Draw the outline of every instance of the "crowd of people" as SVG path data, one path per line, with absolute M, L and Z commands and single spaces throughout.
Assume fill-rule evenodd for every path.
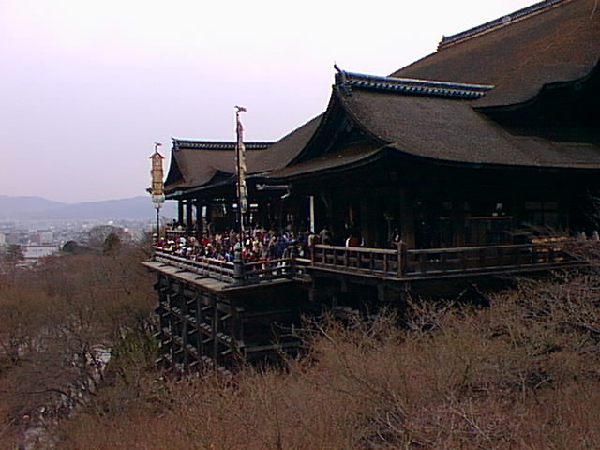
M 318 235 L 306 232 L 298 233 L 291 231 L 285 231 L 279 232 L 262 228 L 254 228 L 245 231 L 242 237 L 238 231 L 209 233 L 209 235 L 200 239 L 193 235 L 186 234 L 185 231 L 167 231 L 165 237 L 161 237 L 157 240 L 156 247 L 165 252 L 190 259 L 209 258 L 233 263 L 236 244 L 240 243 L 241 257 L 244 262 L 259 262 L 291 257 L 309 257 L 308 246 L 320 239 Z

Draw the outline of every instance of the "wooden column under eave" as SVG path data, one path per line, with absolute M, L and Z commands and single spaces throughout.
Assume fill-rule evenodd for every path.
M 186 202 L 186 225 L 185 227 L 187 234 L 191 234 L 193 230 L 193 201 L 189 199 Z
M 415 227 L 414 204 L 414 199 L 412 195 L 404 186 L 399 189 L 399 222 L 401 238 L 405 245 L 409 248 L 414 248 L 415 244 Z
M 196 238 L 201 239 L 203 235 L 203 231 L 202 208 L 203 208 L 202 203 L 198 200 L 195 201 L 196 215 Z
M 178 218 L 177 220 L 179 225 L 183 225 L 184 221 L 184 200 L 180 200 L 182 199 L 178 200 Z
M 359 201 L 358 224 L 358 229 L 357 231 L 361 234 L 358 236 L 362 242 L 368 243 L 367 246 L 372 245 L 375 241 L 375 233 L 372 227 L 375 225 L 377 218 L 375 220 L 371 220 L 373 208 L 372 209 L 372 204 L 366 197 L 361 197 Z

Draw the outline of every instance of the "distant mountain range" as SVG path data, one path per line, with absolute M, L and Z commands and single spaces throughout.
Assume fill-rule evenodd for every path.
M 150 218 L 155 217 L 155 211 L 149 196 L 141 196 L 125 199 L 94 202 L 65 203 L 50 201 L 40 197 L 26 196 L 20 196 L 16 197 L 0 195 L 0 219 L 121 219 Z M 161 216 L 175 217 L 175 202 L 166 202 L 161 210 Z

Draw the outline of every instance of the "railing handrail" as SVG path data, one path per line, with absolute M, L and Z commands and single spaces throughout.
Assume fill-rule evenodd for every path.
M 474 246 L 452 247 L 429 248 L 425 249 L 407 249 L 407 253 L 412 254 L 424 254 L 447 253 L 455 253 L 472 251 L 474 252 L 491 250 L 496 249 L 504 249 L 508 250 L 513 249 L 520 249 L 541 248 L 556 247 L 555 243 L 549 242 L 551 243 L 521 244 L 507 244 L 488 246 Z
M 350 247 L 319 245 L 314 246 L 312 256 L 312 265 L 316 267 L 332 268 L 338 270 L 400 277 L 430 273 L 454 273 L 495 268 L 528 267 L 552 263 L 566 262 L 571 259 L 563 252 L 559 242 L 542 242 L 533 244 L 482 246 L 417 249 L 408 249 L 401 242 L 396 249 L 377 249 L 361 247 Z
M 358 247 L 334 246 L 330 245 L 317 244 L 313 246 L 316 249 L 322 249 L 335 250 L 356 252 L 363 253 L 388 254 L 396 254 L 398 250 L 394 249 L 376 248 Z
M 473 246 L 451 247 L 442 247 L 419 249 L 406 249 L 407 252 L 412 254 L 429 253 L 448 253 L 468 251 L 475 251 L 502 248 L 504 249 L 519 248 L 547 247 L 554 246 L 560 242 L 548 242 L 546 243 L 520 244 L 507 244 L 488 246 Z M 313 247 L 316 249 L 325 249 L 345 251 L 365 253 L 386 254 L 397 254 L 397 249 L 374 248 L 364 247 L 352 247 L 317 244 Z
M 194 265 L 207 265 L 223 267 L 229 267 L 233 269 L 233 263 L 228 261 L 224 261 L 213 258 L 197 257 L 194 259 L 184 257 L 167 252 L 156 250 L 155 255 L 176 261 L 183 262 Z
M 212 276 L 218 279 L 231 282 L 234 276 L 234 265 L 230 262 L 207 258 L 200 258 L 195 260 L 173 254 L 156 249 L 155 252 L 154 259 L 159 262 L 163 262 L 186 270 L 189 270 L 197 274 L 205 276 Z
M 257 281 L 267 281 L 276 278 L 289 278 L 299 274 L 304 273 L 303 267 L 308 265 L 309 261 L 293 257 L 276 259 L 263 261 L 240 262 L 243 268 L 240 274 L 236 274 L 236 262 L 223 261 L 212 258 L 198 257 L 192 259 L 166 252 L 156 247 L 154 256 L 154 260 L 168 264 L 186 270 L 190 270 L 198 274 L 210 277 L 214 275 L 218 279 L 232 283 L 236 281 L 241 282 L 250 280 Z
M 252 262 L 231 262 L 202 257 L 190 259 L 163 251 L 158 247 L 155 251 L 155 260 L 197 273 L 203 276 L 212 277 L 232 283 L 261 282 L 277 279 L 292 278 L 306 273 L 306 266 L 329 268 L 345 271 L 375 274 L 396 277 L 437 273 L 453 273 L 477 270 L 539 266 L 543 264 L 566 262 L 570 260 L 557 241 L 531 244 L 415 249 L 408 249 L 401 243 L 394 249 L 316 245 L 311 248 L 311 260 L 292 257 Z

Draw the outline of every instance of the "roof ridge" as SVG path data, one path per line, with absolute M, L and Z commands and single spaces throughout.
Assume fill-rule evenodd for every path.
M 484 96 L 487 91 L 491 90 L 494 86 L 490 85 L 456 82 L 436 81 L 406 78 L 400 78 L 363 74 L 344 71 L 336 67 L 337 71 L 336 76 L 336 86 L 339 87 L 346 96 L 352 95 L 352 89 L 358 89 L 388 92 L 394 92 L 400 94 L 467 99 L 479 98 Z
M 199 149 L 226 150 L 235 150 L 237 143 L 236 141 L 200 141 L 188 140 L 172 138 L 173 147 L 177 149 L 181 147 Z M 258 150 L 265 149 L 272 145 L 275 141 L 248 141 L 243 143 L 247 150 Z
M 566 2 L 569 0 L 545 0 L 530 6 L 525 7 L 515 11 L 502 17 L 474 27 L 465 31 L 449 36 L 443 36 L 438 45 L 438 51 L 449 46 L 491 31 L 508 25 L 515 21 L 520 20 L 543 11 L 560 3 Z

